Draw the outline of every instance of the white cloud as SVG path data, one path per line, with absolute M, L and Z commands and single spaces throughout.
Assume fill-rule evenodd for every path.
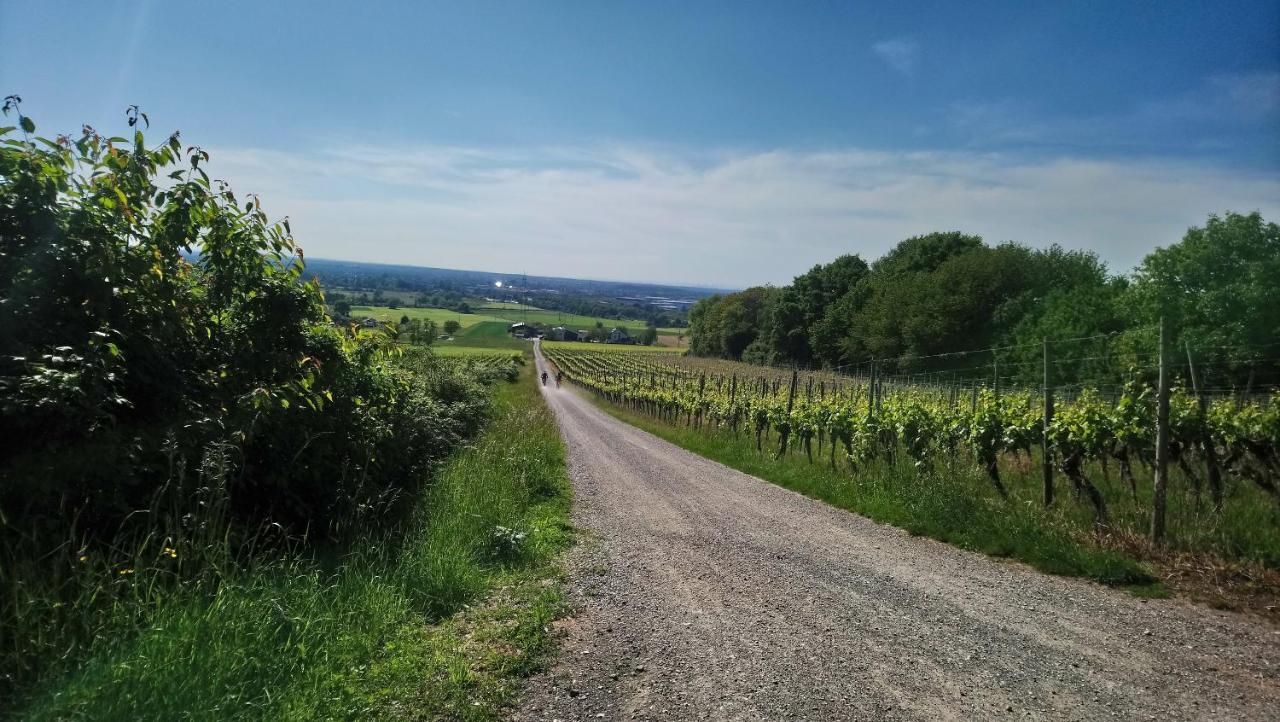
M 1202 225 L 1209 212 L 1260 210 L 1270 218 L 1280 217 L 1280 179 L 1273 174 L 1251 174 L 1174 161 L 1103 161 L 1066 157 L 1037 161 L 984 153 L 886 152 L 846 149 L 818 152 L 698 153 L 635 147 L 544 148 L 532 150 L 442 147 L 399 148 L 369 146 L 295 153 L 249 149 L 215 149 L 211 169 L 241 192 L 259 192 L 269 213 L 291 216 L 294 232 L 310 256 L 537 274 L 736 286 L 767 282 L 782 283 L 812 265 L 852 251 L 871 261 L 904 237 L 935 230 L 958 229 L 984 236 L 989 242 L 1013 240 L 1039 247 L 1053 243 L 1095 250 L 1118 271 L 1127 271 L 1155 246 L 1176 242 L 1190 225 Z
M 872 45 L 872 51 L 895 70 L 905 75 L 911 75 L 915 68 L 918 58 L 919 50 L 917 42 L 905 39 L 891 39 L 878 42 Z
M 1188 149 L 1215 150 L 1233 146 L 1250 134 L 1275 136 L 1273 131 L 1280 119 L 1280 72 L 1214 75 L 1176 93 L 1150 98 L 1136 98 L 1131 102 L 1100 113 L 1068 116 L 1052 115 L 1028 102 L 1011 99 L 968 99 L 951 102 L 941 113 L 947 126 L 973 147 L 1006 147 L 1010 144 L 1087 148 L 1144 148 L 1151 152 Z

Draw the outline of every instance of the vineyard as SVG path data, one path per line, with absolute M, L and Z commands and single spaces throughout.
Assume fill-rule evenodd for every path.
M 1060 474 L 1075 500 L 1058 514 L 1096 532 L 1147 533 L 1152 511 L 1152 480 L 1157 463 L 1158 388 L 1137 378 L 1109 392 L 1087 387 L 1047 393 L 1045 389 L 1005 388 L 986 382 L 955 384 L 909 382 L 900 378 L 774 369 L 726 361 L 546 348 L 547 356 L 571 381 L 616 404 L 667 423 L 752 439 L 757 454 L 797 458 L 847 472 L 854 480 L 875 468 L 907 466 L 916 478 L 939 478 L 972 469 L 996 500 L 1064 507 L 1054 500 Z M 1168 393 L 1168 456 L 1172 543 L 1280 567 L 1280 456 L 1280 397 L 1263 395 L 1209 397 L 1176 385 Z

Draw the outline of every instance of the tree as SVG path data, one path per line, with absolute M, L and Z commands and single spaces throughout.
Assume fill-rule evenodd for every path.
M 765 311 L 775 290 L 765 287 L 755 287 L 741 292 L 704 298 L 694 305 L 690 313 L 691 350 L 696 355 L 738 359 L 760 334 Z
M 351 312 L 351 304 L 345 300 L 340 300 L 333 304 L 335 313 L 341 317 L 349 317 Z
M 794 278 L 792 284 L 776 292 L 771 299 L 760 332 L 761 343 L 753 352 L 753 357 L 765 358 L 768 363 L 809 365 L 817 358 L 831 357 L 829 353 L 819 349 L 814 341 L 815 332 L 824 319 L 829 308 L 863 281 L 869 271 L 867 265 L 858 255 L 844 255 L 827 264 L 818 264 L 804 274 Z
M 649 326 L 642 333 L 639 338 L 639 343 L 643 345 L 650 346 L 656 343 L 658 335 L 655 327 Z
M 1189 344 L 1202 359 L 1213 382 L 1247 386 L 1252 375 L 1254 384 L 1280 382 L 1280 363 L 1275 345 L 1280 333 L 1280 225 L 1266 222 L 1257 211 L 1247 215 L 1228 212 L 1224 216 L 1210 215 L 1204 227 L 1191 227 L 1179 243 L 1150 253 L 1135 272 L 1133 283 L 1121 303 L 1139 327 L 1130 334 L 1135 344 L 1149 349 L 1155 347 L 1155 326 L 1163 315 L 1178 345 Z
M 443 329 L 445 333 L 451 336 L 457 333 L 461 328 L 461 323 L 454 319 L 446 320 L 443 325 Z
M 930 272 L 940 267 L 947 259 L 985 247 L 981 237 L 969 235 L 956 231 L 936 232 L 909 238 L 901 242 L 877 261 L 871 269 L 879 278 L 887 278 L 905 273 Z

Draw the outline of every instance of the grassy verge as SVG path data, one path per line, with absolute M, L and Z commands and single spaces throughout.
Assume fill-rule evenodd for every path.
M 810 463 L 802 452 L 777 459 L 769 451 L 757 452 L 753 435 L 725 430 L 700 430 L 664 422 L 599 399 L 599 405 L 616 417 L 697 454 L 832 505 L 908 531 L 993 556 L 1017 559 L 1047 573 L 1088 578 L 1112 586 L 1127 587 L 1145 596 L 1163 593 L 1154 576 L 1140 562 L 1117 550 L 1102 547 L 1079 535 L 1070 519 L 1041 511 L 1036 505 L 1018 498 L 1006 503 L 994 496 L 982 472 L 965 464 L 920 475 L 910 463 L 877 463 L 854 475 L 845 470 L 832 470 L 823 458 Z
M 410 531 L 393 543 L 368 543 L 338 562 L 299 559 L 240 572 L 225 580 L 213 595 L 177 595 L 157 608 L 142 631 L 122 642 L 104 639 L 75 674 L 52 683 L 20 712 L 21 719 L 438 719 L 495 720 L 516 689 L 519 678 L 535 670 L 549 641 L 549 624 L 561 607 L 553 557 L 569 542 L 569 488 L 562 445 L 553 420 L 534 384 L 530 365 L 517 383 L 497 387 L 495 419 L 474 446 L 455 456 L 428 491 Z

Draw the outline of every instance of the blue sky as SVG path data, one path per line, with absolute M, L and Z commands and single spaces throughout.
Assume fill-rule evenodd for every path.
M 1053 242 L 1096 250 L 1116 271 L 1127 271 L 1152 247 L 1173 242 L 1212 212 L 1257 210 L 1280 218 L 1280 4 L 1269 2 L 942 3 L 712 2 L 571 3 L 75 2 L 0 0 L 0 92 L 22 94 L 26 110 L 48 134 L 73 130 L 86 121 L 106 131 L 122 127 L 124 107 L 135 102 L 150 114 L 156 134 L 176 128 L 212 153 L 212 171 L 242 191 L 259 191 L 269 212 L 290 216 L 300 242 L 315 256 L 506 271 L 719 285 L 783 282 L 814 263 L 851 251 L 873 258 L 909 234 L 952 228 L 1041 247 Z

